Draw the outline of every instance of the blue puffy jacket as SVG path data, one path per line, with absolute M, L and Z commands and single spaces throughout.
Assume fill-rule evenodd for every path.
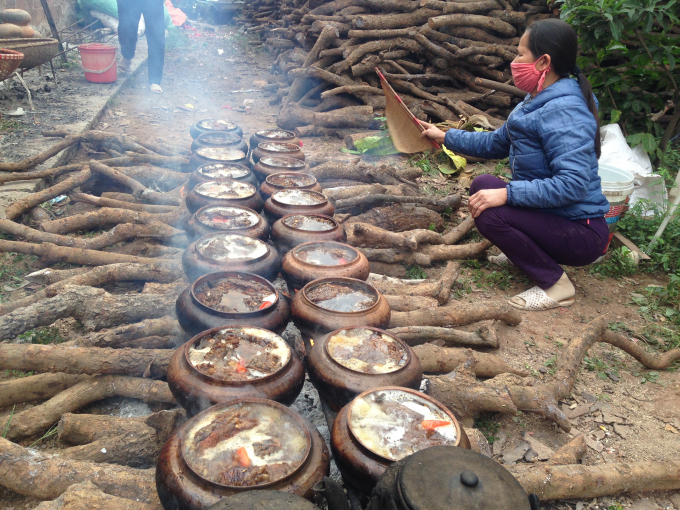
M 508 185 L 508 205 L 536 209 L 573 220 L 602 217 L 609 209 L 608 201 L 602 193 L 594 142 L 594 137 L 597 127 L 576 80 L 565 78 L 548 87 L 533 98 L 529 97 L 514 109 L 505 125 L 495 131 L 486 133 L 449 130 L 446 135 L 445 144 L 450 150 L 477 157 L 489 159 L 502 159 L 508 157 L 513 179 Z

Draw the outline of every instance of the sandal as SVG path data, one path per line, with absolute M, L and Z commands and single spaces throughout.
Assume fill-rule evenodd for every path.
M 516 308 L 528 311 L 542 311 L 560 307 L 570 307 L 576 300 L 572 298 L 560 301 L 556 301 L 548 296 L 544 290 L 537 286 L 536 286 L 528 290 L 519 294 L 515 297 L 523 299 L 525 302 L 524 306 L 523 306 L 510 300 L 507 302 L 512 306 Z
M 498 255 L 487 255 L 487 260 L 491 263 L 496 265 L 501 266 L 507 265 L 514 266 L 514 265 L 510 260 L 503 252 Z
M 163 93 L 162 88 L 157 84 L 151 84 L 150 86 L 150 90 L 152 93 L 161 94 Z

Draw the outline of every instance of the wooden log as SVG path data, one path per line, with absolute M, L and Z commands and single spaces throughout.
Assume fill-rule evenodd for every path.
M 374 15 L 358 15 L 352 22 L 353 28 L 358 29 L 380 29 L 379 30 L 419 26 L 427 22 L 429 18 L 439 15 L 439 11 L 428 9 L 418 9 L 409 13 Z
M 415 346 L 431 342 L 443 342 L 445 347 L 454 347 L 463 346 L 497 348 L 499 347 L 498 337 L 493 329 L 482 325 L 475 332 L 471 332 L 439 327 L 425 326 L 412 326 L 393 328 L 386 331 L 396 336 L 411 346 Z
M 358 92 L 364 92 L 374 94 L 382 94 L 383 91 L 374 87 L 366 85 L 353 85 L 351 86 L 345 86 L 339 87 L 326 91 L 321 94 L 322 99 L 340 94 L 346 94 L 344 93 L 354 94 Z
M 446 15 L 430 17 L 427 23 L 431 29 L 437 29 L 449 26 L 458 26 L 478 28 L 495 32 L 506 37 L 511 37 L 515 36 L 517 32 L 514 26 L 507 23 L 496 18 L 471 14 L 450 14 Z
M 84 167 L 82 163 L 76 163 L 42 170 L 38 170 L 30 172 L 20 172 L 0 173 L 0 184 L 11 182 L 24 180 L 43 179 L 52 180 L 59 176 L 64 174 L 80 170 Z
M 526 22 L 526 13 L 522 12 L 503 10 L 497 9 L 499 10 L 493 10 L 487 13 L 489 16 L 494 17 L 513 25 L 520 26 L 524 25 Z
M 40 226 L 44 231 L 57 234 L 66 234 L 74 232 L 93 230 L 108 226 L 122 223 L 151 224 L 159 222 L 172 226 L 183 228 L 185 222 L 190 215 L 184 204 L 171 213 L 155 214 L 138 211 L 132 211 L 120 209 L 104 208 L 90 212 L 71 216 L 43 223 Z
M 502 91 L 512 95 L 523 99 L 526 97 L 526 93 L 514 86 L 502 83 L 494 82 L 494 81 L 481 78 L 476 78 L 475 83 L 481 87 L 484 87 L 489 89 Z
M 169 190 L 177 187 L 183 184 L 187 181 L 188 177 L 187 173 L 172 170 L 150 165 L 122 166 L 114 167 L 110 165 L 114 169 L 135 180 L 148 187 L 165 190 Z M 103 164 L 108 164 L 108 161 L 104 161 Z
M 557 450 L 548 463 L 552 465 L 561 465 L 578 464 L 585 456 L 587 452 L 587 445 L 583 435 L 579 435 L 571 441 Z
M 366 223 L 354 223 L 346 225 L 346 229 L 348 236 L 348 244 L 359 247 L 381 247 L 387 245 L 392 247 L 404 248 L 413 251 L 417 250 L 418 246 L 418 242 L 407 235 L 382 229 Z
M 321 182 L 329 180 L 345 179 L 370 183 L 378 183 L 388 185 L 398 185 L 405 181 L 413 181 L 422 175 L 422 170 L 416 167 L 397 168 L 383 165 L 379 167 L 360 164 L 349 165 L 343 162 L 333 161 L 329 161 L 310 169 L 310 173 L 316 177 Z
M 27 280 L 37 284 L 50 285 L 68 278 L 86 273 L 93 269 L 90 267 L 79 267 L 77 268 L 62 270 L 57 270 L 50 268 L 42 269 L 29 274 L 24 277 Z
M 346 131 L 331 128 L 327 128 L 314 126 L 301 126 L 293 129 L 294 132 L 298 138 L 311 137 L 331 137 L 340 136 L 341 133 Z
M 371 115 L 348 114 L 344 114 L 332 112 L 314 113 L 313 124 L 317 127 L 323 127 L 339 129 L 345 128 L 366 129 L 379 129 L 383 121 L 375 118 Z
M 124 201 L 102 197 L 98 197 L 83 193 L 75 193 L 70 196 L 72 202 L 79 202 L 102 207 L 127 209 L 128 210 L 148 212 L 153 214 L 164 213 L 169 213 L 175 211 L 178 206 L 164 205 L 154 205 L 139 203 L 132 203 L 128 201 Z
M 335 207 L 336 211 L 351 210 L 355 211 L 359 210 L 363 210 L 386 204 L 406 203 L 411 204 L 423 204 L 433 206 L 445 210 L 448 208 L 456 208 L 461 204 L 461 199 L 460 195 L 452 195 L 442 198 L 435 198 L 428 196 L 415 196 L 403 197 L 391 195 L 365 195 L 337 201 Z
M 339 37 L 339 31 L 335 28 L 331 26 L 325 26 L 321 32 L 316 42 L 307 56 L 302 66 L 304 69 L 309 67 L 318 60 L 320 52 L 326 49 L 331 43 L 335 39 Z M 296 102 L 303 96 L 304 80 L 303 78 L 296 78 L 291 86 L 291 89 L 284 104 L 291 102 Z
M 478 352 L 466 349 L 442 347 L 429 343 L 415 346 L 414 345 L 413 350 L 421 363 L 424 373 L 429 374 L 434 374 L 449 373 L 466 361 L 470 355 L 475 359 L 475 364 L 473 369 L 476 376 L 481 377 L 494 377 L 499 374 L 508 373 L 515 374 L 523 377 L 529 375 L 526 371 L 522 370 L 516 369 L 508 364 L 496 355 Z
M 448 33 L 453 36 L 465 39 L 473 40 L 490 44 L 500 44 L 508 46 L 516 46 L 519 42 L 519 38 L 501 38 L 488 33 L 482 28 L 478 28 L 474 26 L 448 26 Z
M 439 303 L 436 299 L 422 296 L 415 300 L 408 296 L 400 295 L 383 295 L 387 301 L 392 312 L 407 312 L 422 309 L 422 308 L 437 307 Z
M 357 223 L 367 223 L 394 232 L 401 232 L 420 228 L 427 229 L 432 225 L 437 229 L 443 228 L 443 218 L 437 213 L 429 209 L 422 207 L 398 204 L 392 206 L 375 208 L 356 216 L 352 216 L 346 220 L 346 224 Z
M 174 197 L 150 189 L 137 181 L 118 171 L 113 168 L 93 160 L 89 162 L 91 171 L 104 175 L 125 186 L 133 190 L 133 195 L 138 198 L 160 205 L 180 205 L 180 200 Z
M 0 383 L 0 409 L 9 407 L 18 404 L 46 400 L 84 380 L 87 376 L 61 373 L 47 373 L 7 380 Z
M 176 340 L 177 345 L 181 344 L 183 339 L 188 339 L 176 319 L 169 316 L 165 316 L 158 319 L 150 319 L 137 323 L 120 326 L 114 329 L 98 331 L 76 339 L 73 344 L 80 347 L 104 347 L 117 348 L 129 346 L 131 342 L 150 337 L 169 337 Z
M 158 506 L 129 499 L 116 497 L 105 493 L 99 490 L 91 481 L 71 485 L 63 494 L 61 494 L 57 499 L 40 503 L 34 510 L 147 510 L 158 510 Z
M 460 263 L 453 261 L 449 261 L 441 278 L 442 283 L 442 287 L 441 291 L 437 297 L 439 303 L 443 305 L 448 302 L 451 294 L 451 289 L 454 283 L 458 278 L 460 274 Z
M 467 117 L 479 116 L 485 119 L 494 129 L 498 129 L 502 127 L 505 122 L 496 118 L 492 117 L 488 114 L 483 111 L 478 109 L 473 106 L 467 104 L 462 101 L 458 101 L 454 104 L 461 110 L 464 111 Z
M 404 277 L 406 274 L 406 269 L 403 265 L 399 264 L 389 264 L 377 262 L 370 262 L 370 268 L 371 272 L 378 274 L 385 275 L 393 277 Z
M 514 53 L 506 50 L 499 45 L 489 45 L 483 46 L 479 46 L 471 46 L 461 49 L 458 54 L 458 57 L 465 58 L 476 63 L 475 59 L 467 58 L 474 55 L 495 55 L 508 62 L 512 62 L 517 55 Z
M 463 3 L 453 2 L 445 2 L 437 0 L 421 0 L 420 7 L 432 9 L 440 11 L 445 14 L 460 13 L 472 14 L 487 13 L 490 11 L 498 9 L 499 6 L 496 0 L 483 0 L 472 2 Z
M 392 314 L 389 329 L 403 327 L 416 324 L 424 326 L 453 327 L 466 325 L 485 320 L 500 320 L 509 325 L 514 326 L 518 325 L 522 319 L 518 311 L 506 303 L 496 302 L 465 304 L 463 303 L 411 312 L 396 312 Z
M 48 200 L 64 194 L 85 183 L 92 175 L 90 169 L 84 166 L 81 171 L 73 174 L 66 179 L 49 188 L 43 190 L 29 195 L 16 201 L 6 209 L 6 216 L 8 220 L 13 220 L 22 214 Z
M 386 192 L 386 188 L 382 185 L 378 184 L 365 184 L 365 185 L 334 188 L 323 188 L 323 194 L 335 200 L 340 200 L 363 194 L 383 194 Z
M 481 242 L 450 246 L 443 245 L 429 246 L 431 245 L 422 246 L 419 251 L 400 251 L 392 249 L 383 249 L 361 248 L 359 249 L 370 260 L 389 263 L 402 263 L 408 265 L 414 265 L 429 266 L 434 262 L 439 261 L 462 260 L 481 257 L 488 248 L 492 246 L 491 242 L 485 241 Z
M 57 498 L 75 483 L 90 481 L 105 493 L 118 497 L 148 503 L 156 510 L 161 508 L 155 484 L 155 469 L 141 470 L 122 466 L 65 460 L 22 447 L 4 438 L 0 438 L 0 464 L 12 466 L 12 469 L 6 470 L 0 482 L 7 489 L 36 499 L 45 500 Z

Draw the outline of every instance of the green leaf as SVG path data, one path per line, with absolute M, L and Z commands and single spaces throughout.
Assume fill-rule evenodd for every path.
M 467 164 L 467 160 L 464 157 L 457 155 L 444 146 L 442 146 L 443 151 L 449 158 L 451 160 L 451 164 L 447 164 L 450 168 L 452 164 L 455 171 L 448 173 L 455 173 L 455 172 L 466 168 Z M 442 173 L 447 173 L 446 171 L 442 171 Z M 441 166 L 447 166 L 446 164 Z
M 618 110 L 612 110 L 611 113 L 611 123 L 614 124 L 620 121 L 621 115 L 622 112 Z
M 390 137 L 374 136 L 371 136 L 355 141 L 356 150 L 352 150 L 342 147 L 341 152 L 352 154 L 362 154 L 378 156 L 382 156 L 398 154 L 399 152 L 394 146 Z
M 456 168 L 450 163 L 444 163 L 446 164 L 439 165 L 438 168 L 441 173 L 445 175 L 452 175 L 457 173 L 461 170 Z

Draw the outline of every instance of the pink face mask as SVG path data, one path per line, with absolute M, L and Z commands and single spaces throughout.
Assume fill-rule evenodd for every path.
M 543 86 L 545 79 L 551 68 L 550 66 L 542 72 L 538 71 L 535 66 L 537 62 L 531 63 L 519 63 L 511 62 L 511 70 L 514 83 L 517 88 L 528 93 L 532 93 L 535 89 L 539 92 L 543 91 Z

